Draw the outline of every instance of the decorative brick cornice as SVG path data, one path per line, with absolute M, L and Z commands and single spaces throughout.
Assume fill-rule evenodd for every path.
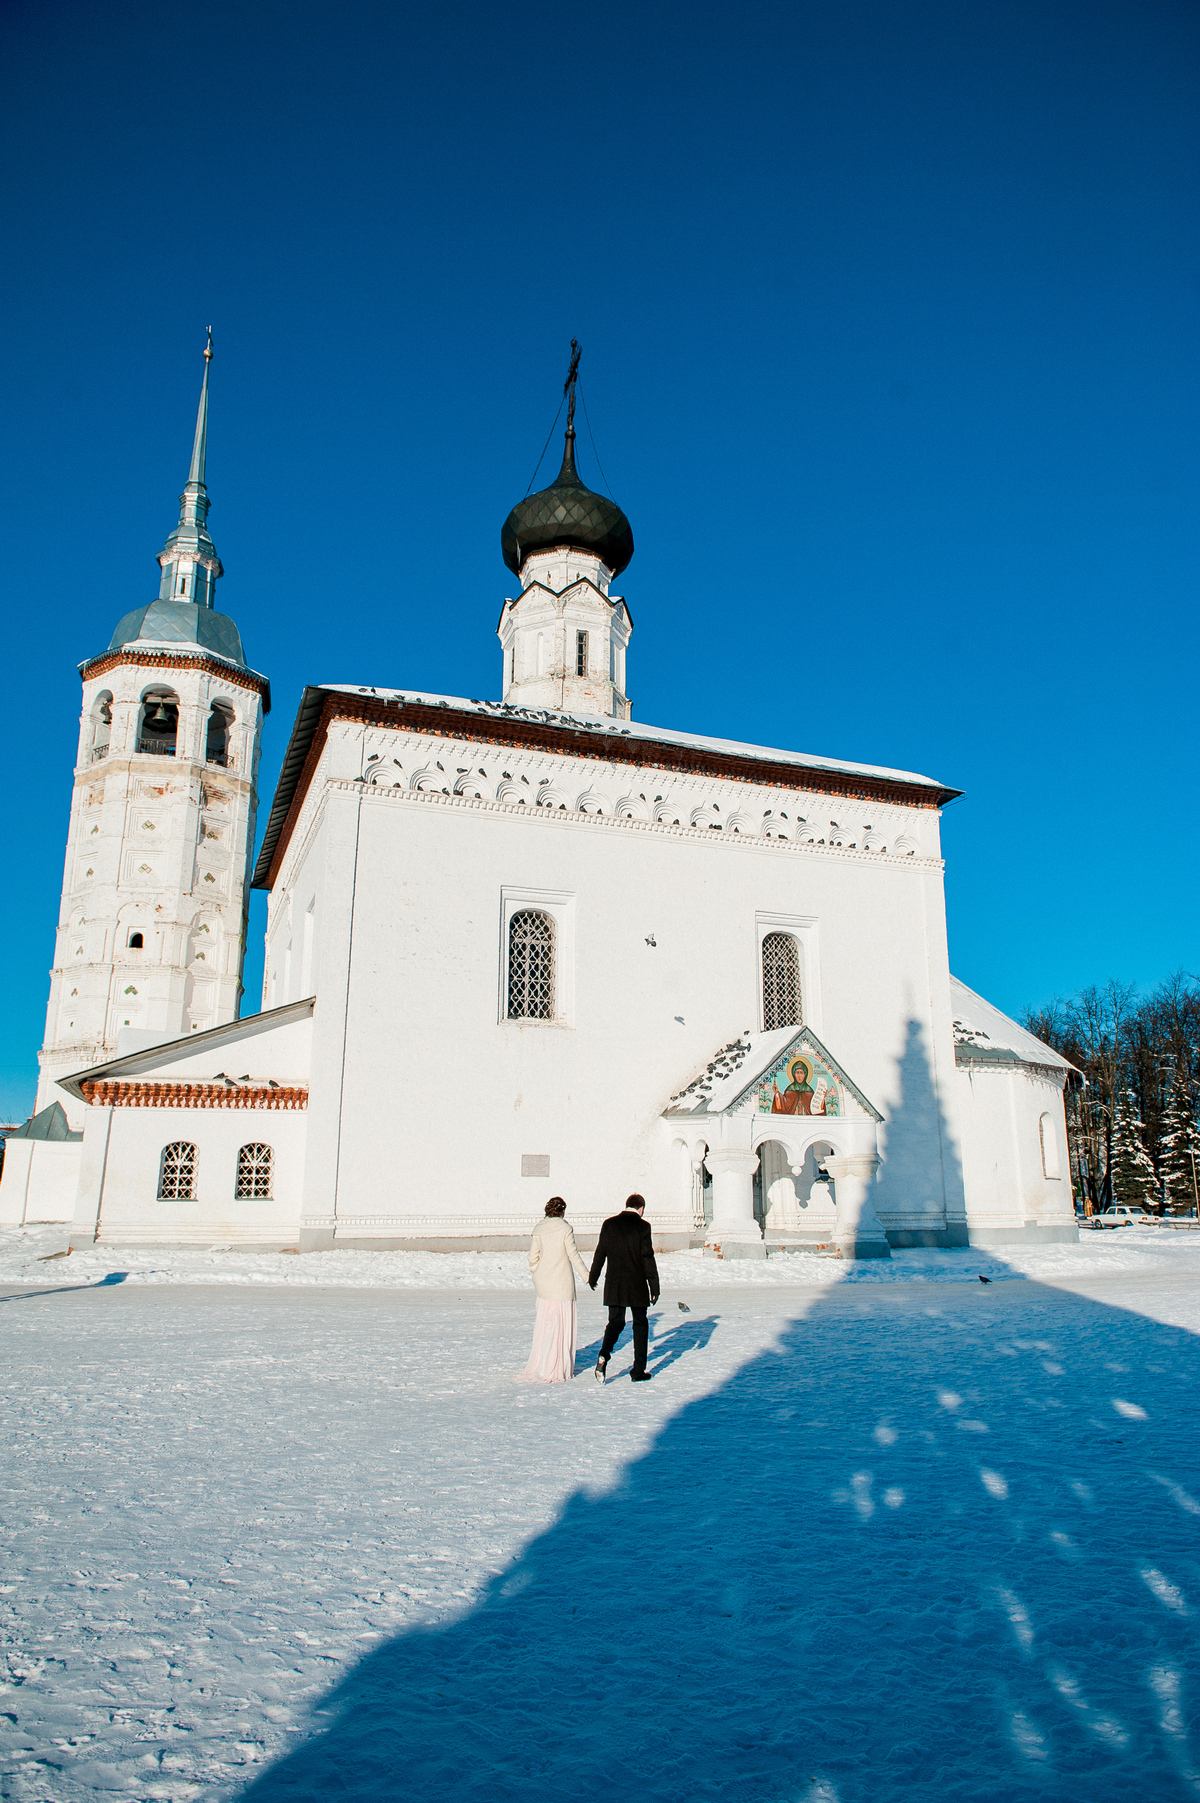
M 307 688 L 285 759 L 251 887 L 272 888 L 333 722 L 340 721 L 492 746 L 539 750 L 613 764 L 748 783 L 785 790 L 935 810 L 960 792 L 896 778 L 755 757 L 705 746 L 692 746 L 637 736 L 636 729 L 601 733 L 583 727 L 545 723 L 509 713 L 485 714 L 437 703 L 357 695 Z
M 249 1085 L 236 1087 L 202 1082 L 124 1082 L 116 1080 L 84 1081 L 79 1084 L 85 1100 L 90 1106 L 210 1109 L 219 1108 L 238 1109 L 305 1110 L 308 1102 L 308 1088 L 296 1086 Z
M 98 677 L 119 666 L 159 669 L 196 669 L 258 692 L 263 701 L 265 714 L 270 712 L 270 685 L 268 679 L 255 672 L 217 657 L 185 652 L 151 651 L 135 651 L 124 648 L 103 654 L 80 665 L 81 678 L 85 681 Z

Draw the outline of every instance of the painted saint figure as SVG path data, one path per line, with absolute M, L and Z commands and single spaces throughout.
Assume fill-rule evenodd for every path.
M 812 1112 L 813 1088 L 813 1063 L 802 1055 L 790 1059 L 787 1066 L 789 1081 L 785 1089 L 781 1092 L 776 1081 L 773 1095 L 771 1112 L 792 1115 L 808 1115 Z

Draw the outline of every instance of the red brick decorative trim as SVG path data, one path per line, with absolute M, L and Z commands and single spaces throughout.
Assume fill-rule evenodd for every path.
M 270 712 L 270 685 L 268 680 L 257 673 L 217 658 L 209 658 L 202 655 L 161 651 L 138 652 L 124 648 L 101 655 L 80 665 L 81 678 L 86 681 L 104 674 L 120 665 L 157 669 L 196 669 L 258 692 L 264 701 L 264 712 Z
M 115 1107 L 272 1109 L 277 1110 L 305 1110 L 309 1092 L 305 1087 L 260 1085 L 232 1086 L 201 1082 L 124 1082 L 112 1080 L 85 1080 L 79 1085 L 88 1105 Z

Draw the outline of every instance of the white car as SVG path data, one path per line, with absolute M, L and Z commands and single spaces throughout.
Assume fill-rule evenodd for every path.
M 1156 1218 L 1137 1206 L 1115 1205 L 1094 1218 L 1095 1225 L 1099 1227 L 1114 1228 L 1127 1225 L 1152 1224 Z

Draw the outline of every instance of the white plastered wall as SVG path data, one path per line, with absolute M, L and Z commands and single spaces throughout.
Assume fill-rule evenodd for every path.
M 2 1177 L 0 1181 L 0 1226 L 19 1227 L 45 1223 L 69 1223 L 73 1217 L 82 1153 L 81 1141 L 41 1141 L 11 1138 L 6 1142 Z
M 659 1234 L 686 1239 L 693 1228 L 690 1181 L 661 1110 L 721 1046 L 758 1020 L 760 917 L 803 920 L 819 938 L 820 993 L 810 1001 L 826 1043 L 880 1109 L 902 1115 L 884 1225 L 937 1236 L 964 1216 L 958 1158 L 948 1158 L 943 1070 L 952 1066 L 941 871 L 934 811 L 794 795 L 750 785 L 416 734 L 342 726 L 329 734 L 270 902 L 269 969 L 276 970 L 310 897 L 316 897 L 320 1006 L 315 1020 L 303 1244 L 521 1240 L 550 1193 L 563 1193 L 585 1235 L 635 1187 L 647 1195 Z M 571 1020 L 561 1025 L 496 1019 L 505 895 L 517 890 L 569 900 L 575 949 Z M 550 1156 L 549 1179 L 522 1178 L 523 1156 Z M 762 822 L 787 810 L 786 838 L 767 837 Z M 868 830 L 888 851 L 861 848 Z M 376 781 L 360 780 L 372 758 Z
M 1021 1240 L 1073 1242 L 1078 1238 L 1068 1164 L 1063 1080 L 1058 1074 L 1019 1063 L 992 1063 L 972 1061 L 955 1069 L 954 1080 L 961 1134 L 969 1235 L 972 1244 L 1001 1247 Z
M 183 1107 L 93 1106 L 86 1108 L 79 1180 L 71 1243 L 178 1244 L 296 1245 L 302 1203 L 308 1110 L 270 1107 Z M 261 1084 L 308 1088 L 313 1024 L 308 1015 L 273 1024 L 263 1016 L 251 1016 L 213 1046 L 181 1040 L 126 1060 L 117 1080 L 134 1083 L 213 1082 L 221 1071 Z M 178 1139 L 197 1146 L 197 1179 L 195 1201 L 158 1200 L 161 1155 L 165 1146 Z M 269 1144 L 274 1155 L 270 1198 L 240 1199 L 235 1196 L 238 1147 L 249 1143 Z

